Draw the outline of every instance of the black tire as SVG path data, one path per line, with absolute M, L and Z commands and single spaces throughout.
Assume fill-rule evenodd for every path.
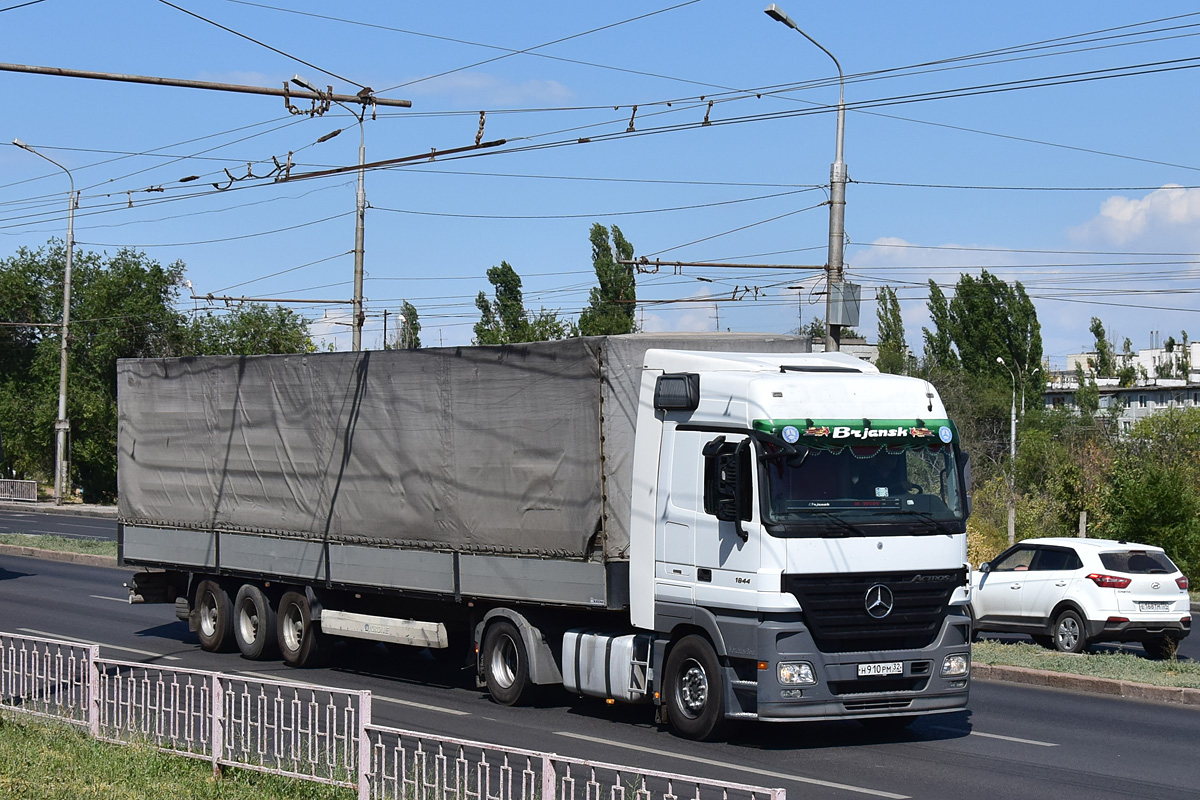
M 283 659 L 288 665 L 299 668 L 319 666 L 327 649 L 325 638 L 312 619 L 312 612 L 305 594 L 289 590 L 281 597 L 276 618 L 277 644 Z
M 272 655 L 277 645 L 277 628 L 275 611 L 269 599 L 259 587 L 251 584 L 245 584 L 240 587 L 234 602 L 233 619 L 234 635 L 238 649 L 245 658 L 253 660 L 261 660 Z
M 500 619 L 489 626 L 483 638 L 481 666 L 489 694 L 494 701 L 502 705 L 511 706 L 518 704 L 527 697 L 532 685 L 529 678 L 528 655 L 520 633 L 514 624 L 507 620 Z
M 715 739 L 724 725 L 724 686 L 717 656 L 709 642 L 699 635 L 689 635 L 680 640 L 672 649 L 666 660 L 663 703 L 666 707 L 668 724 L 675 733 L 684 738 L 702 741 Z
M 1050 635 L 1041 634 L 1041 635 L 1036 634 L 1034 635 L 1030 635 L 1035 644 L 1047 649 L 1055 649 L 1055 637 Z
M 196 632 L 203 650 L 210 652 L 225 652 L 232 648 L 232 632 L 233 624 L 232 603 L 226 590 L 217 581 L 205 579 L 197 585 L 194 604 L 197 616 Z
M 1082 653 L 1088 645 L 1084 624 L 1079 614 L 1071 609 L 1066 609 L 1056 617 L 1053 628 L 1053 645 L 1055 650 L 1066 653 Z
M 1177 657 L 1178 640 L 1168 636 L 1165 636 L 1143 641 L 1142 645 L 1148 657 L 1155 660 L 1171 660 Z

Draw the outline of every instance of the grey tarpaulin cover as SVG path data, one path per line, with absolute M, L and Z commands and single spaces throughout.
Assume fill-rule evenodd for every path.
M 297 537 L 469 551 L 620 560 L 627 556 L 633 438 L 643 353 L 651 347 L 691 350 L 794 352 L 807 348 L 807 341 L 787 336 L 723 334 L 650 334 L 499 346 L 240 357 L 122 360 L 118 366 L 119 395 L 118 480 L 120 517 L 124 522 L 187 528 L 265 532 Z

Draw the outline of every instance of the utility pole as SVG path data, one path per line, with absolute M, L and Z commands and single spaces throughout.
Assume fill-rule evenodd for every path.
M 1012 397 L 1010 419 L 1010 452 L 1009 489 L 1007 526 L 1008 540 L 1010 547 L 1015 543 L 1015 465 L 1016 443 L 1016 422 L 1017 418 L 1016 405 L 1016 387 L 1017 381 L 1015 373 L 1008 366 L 1002 357 L 998 356 L 995 360 L 1009 371 L 1012 382 Z
M 358 151 L 357 185 L 356 196 L 356 219 L 354 261 L 352 339 L 352 350 L 356 352 L 361 351 L 362 330 L 365 319 L 363 303 L 364 255 L 365 227 L 365 137 L 364 120 L 366 109 L 366 103 L 357 111 L 352 110 L 343 103 L 333 99 L 332 93 L 323 93 L 300 76 L 296 74 L 292 79 L 293 83 L 316 94 L 323 99 L 335 102 L 356 117 L 360 133 L 360 143 Z
M 68 436 L 70 427 L 66 412 L 68 376 L 70 308 L 70 300 L 72 273 L 72 259 L 74 246 L 73 231 L 73 221 L 74 211 L 78 204 L 78 196 L 74 188 L 73 175 L 67 168 L 18 139 L 14 139 L 13 144 L 52 163 L 67 174 L 70 182 L 70 192 L 68 196 L 68 219 L 63 290 L 63 307 L 61 325 L 60 374 L 57 419 L 55 424 L 56 436 L 55 505 L 63 505 L 65 494 L 69 491 L 69 461 Z
M 826 306 L 826 352 L 834 352 L 840 349 L 841 322 L 834 323 L 836 307 L 838 321 L 843 319 L 846 290 L 858 288 L 844 284 L 845 197 L 847 178 L 847 168 L 843 158 L 845 112 L 844 97 L 844 75 L 839 62 L 828 50 L 805 32 L 784 12 L 775 4 L 771 4 L 764 10 L 767 15 L 799 33 L 833 60 L 839 76 L 839 99 L 837 109 L 837 119 L 835 159 L 830 169 L 830 203 Z M 849 326 L 857 324 L 857 311 L 855 307 Z
M 383 312 L 383 332 L 382 349 L 388 349 L 387 342 L 387 322 L 390 311 L 385 308 Z

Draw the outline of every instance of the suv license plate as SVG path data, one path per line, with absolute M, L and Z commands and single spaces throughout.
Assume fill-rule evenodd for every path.
M 1139 602 L 1139 610 L 1143 612 L 1166 612 L 1171 610 L 1173 603 L 1161 602 Z
M 903 662 L 880 662 L 878 663 L 870 663 L 858 664 L 857 669 L 858 677 L 868 677 L 892 675 L 903 675 Z

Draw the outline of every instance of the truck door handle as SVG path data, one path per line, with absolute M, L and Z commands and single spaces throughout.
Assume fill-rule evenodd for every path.
M 1020 583 L 1015 583 L 1010 585 L 1010 589 L 1017 590 L 1021 588 L 1022 584 Z
M 1067 581 L 1060 581 L 1055 583 L 1055 585 L 1059 587 L 1062 587 L 1067 585 Z

